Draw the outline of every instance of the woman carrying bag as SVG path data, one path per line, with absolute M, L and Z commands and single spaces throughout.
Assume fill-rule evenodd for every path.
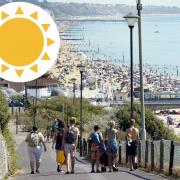
M 63 172 L 62 167 L 62 166 L 65 162 L 65 158 L 64 153 L 62 149 L 62 144 L 64 132 L 64 128 L 65 126 L 63 121 L 62 120 L 58 120 L 58 127 L 55 131 L 53 139 L 53 141 L 52 148 L 53 150 L 55 145 L 56 154 L 57 170 L 57 172 Z

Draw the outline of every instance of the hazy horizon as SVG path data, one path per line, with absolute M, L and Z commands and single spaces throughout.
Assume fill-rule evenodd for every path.
M 106 4 L 123 4 L 132 5 L 136 5 L 136 0 L 99 0 L 101 1 L 95 0 L 47 0 L 50 2 L 59 2 L 68 3 L 72 2 L 77 3 L 89 3 Z M 142 4 L 145 5 L 149 5 L 166 6 L 175 6 L 180 7 L 180 0 L 157 0 L 159 1 L 155 0 L 141 0 Z

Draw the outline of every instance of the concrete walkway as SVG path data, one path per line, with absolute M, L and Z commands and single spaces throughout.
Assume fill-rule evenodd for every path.
M 17 144 L 17 148 L 23 170 L 22 174 L 16 176 L 15 179 L 20 180 L 31 180 L 35 179 L 40 180 L 60 180 L 58 179 L 67 180 L 112 180 L 114 179 L 131 180 L 147 179 L 152 180 L 163 180 L 164 178 L 155 175 L 150 173 L 146 173 L 142 171 L 138 170 L 131 172 L 129 172 L 129 170 L 125 168 L 119 168 L 119 171 L 110 173 L 109 172 L 103 173 L 99 173 L 91 174 L 90 171 L 91 169 L 90 164 L 84 162 L 84 163 L 77 161 L 76 164 L 76 170 L 75 174 L 66 175 L 63 173 L 57 173 L 56 170 L 55 153 L 56 152 L 51 149 L 51 143 L 47 143 L 48 152 L 44 153 L 43 154 L 42 163 L 40 169 L 41 174 L 36 174 L 32 175 L 30 174 L 29 163 L 29 159 L 28 157 L 26 144 L 24 142 L 25 136 L 26 138 L 26 133 L 21 132 L 17 135 L 15 135 L 15 130 L 12 129 L 13 125 L 10 126 L 10 127 Z M 79 156 L 76 158 L 80 160 Z M 64 166 L 64 170 L 65 172 L 65 168 Z

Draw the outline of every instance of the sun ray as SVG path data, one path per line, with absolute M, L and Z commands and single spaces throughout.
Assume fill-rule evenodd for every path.
M 38 19 L 38 12 L 35 12 L 30 15 L 30 16 L 36 20 Z
M 19 7 L 16 12 L 16 14 L 24 14 L 23 9 L 22 11 L 21 7 Z
M 42 58 L 42 60 L 50 60 L 50 59 L 47 53 L 46 52 Z
M 15 70 L 18 76 L 21 77 L 21 76 L 24 71 L 25 70 L 21 70 L 17 69 L 18 70 Z
M 8 70 L 10 68 L 5 65 L 3 63 L 1 66 L 1 73 L 2 73 Z
M 29 68 L 35 72 L 38 72 L 38 65 L 37 64 L 33 66 L 31 68 Z
M 53 44 L 54 42 L 52 39 L 48 38 L 47 39 L 47 46 L 49 46 Z
M 5 19 L 5 18 L 9 17 L 9 14 L 6 13 L 2 11 L 1 14 L 1 20 Z
M 46 31 L 49 29 L 50 24 L 42 24 L 43 29 Z

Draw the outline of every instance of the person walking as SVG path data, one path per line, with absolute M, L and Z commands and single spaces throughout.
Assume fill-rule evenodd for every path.
M 66 164 L 67 170 L 66 174 L 70 174 L 69 173 L 73 174 L 75 173 L 74 169 L 75 165 L 75 157 L 76 149 L 78 144 L 78 140 L 79 130 L 76 126 L 75 128 L 76 120 L 76 118 L 75 117 L 71 117 L 70 119 L 70 123 L 69 127 L 66 128 L 64 132 L 62 147 L 63 147 L 66 157 Z M 71 162 L 71 170 L 70 167 L 70 160 Z
M 92 133 L 91 134 L 89 138 L 89 139 L 91 146 L 91 162 L 92 168 L 91 173 L 95 173 L 95 170 L 94 169 L 96 164 L 96 172 L 98 173 L 100 172 L 99 168 L 101 153 L 101 146 L 103 139 L 102 135 L 99 130 L 100 130 L 100 127 L 97 125 L 95 125 L 94 128 L 94 132 Z
M 105 139 L 107 140 L 107 144 L 108 158 L 109 172 L 114 171 L 118 171 L 118 170 L 115 164 L 116 162 L 118 152 L 118 148 L 117 135 L 118 131 L 119 130 L 115 129 L 115 120 L 114 122 L 113 120 L 108 123 L 109 127 L 110 128 L 106 130 L 105 135 Z
M 133 171 L 135 168 L 135 158 L 137 155 L 137 144 L 139 140 L 139 131 L 136 127 L 135 129 L 135 120 L 133 119 L 131 119 L 129 123 L 130 125 L 130 129 L 129 127 L 126 131 L 127 148 L 127 153 L 128 159 L 130 166 L 130 171 Z
M 57 130 L 56 128 L 53 139 L 52 148 L 53 150 L 55 146 L 56 154 L 56 159 L 58 156 L 58 151 L 62 150 L 62 144 L 64 133 L 64 128 L 65 126 L 63 121 L 62 120 L 58 120 Z M 57 162 L 57 172 L 62 172 L 62 165 Z
M 45 137 L 47 142 L 50 142 L 51 132 L 51 127 L 49 126 L 48 125 L 44 133 L 44 137 Z
M 44 150 L 46 153 L 46 146 L 43 134 L 41 132 L 37 132 L 38 129 L 35 125 L 34 127 L 33 125 L 32 130 L 27 136 L 25 140 L 25 141 L 28 145 L 28 151 L 30 162 L 31 174 L 34 174 L 35 162 L 36 164 L 36 173 L 40 173 L 39 170 L 40 165 L 41 161 L 41 158 L 43 150 L 42 145 L 44 146 Z

